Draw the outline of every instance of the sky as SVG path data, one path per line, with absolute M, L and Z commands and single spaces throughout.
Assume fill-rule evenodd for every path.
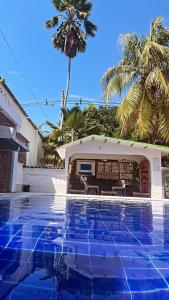
M 0 19 L 0 75 L 6 79 L 6 83 L 27 112 L 36 125 L 44 124 L 46 120 L 57 124 L 60 114 L 60 100 L 62 91 L 65 90 L 67 75 L 67 58 L 52 47 L 52 37 L 53 31 L 47 30 L 44 25 L 44 22 L 56 14 L 55 8 L 50 0 L 1 0 Z M 133 32 L 139 34 L 144 34 L 148 33 L 151 22 L 156 16 L 161 16 L 165 17 L 166 25 L 169 26 L 169 0 L 144 0 L 140 1 L 134 0 L 93 0 L 94 6 L 91 19 L 98 27 L 96 37 L 87 39 L 88 46 L 85 54 L 80 54 L 74 59 L 72 64 L 70 93 L 71 99 L 76 102 L 75 95 L 78 99 L 84 97 L 98 101 L 102 101 L 103 97 L 103 93 L 100 81 L 105 71 L 110 67 L 117 64 L 121 57 L 121 53 L 119 45 L 119 35 L 123 33 L 128 33 Z M 43 101 L 46 99 L 59 102 L 54 106 L 42 106 L 26 107 L 30 103 L 39 101 Z M 12 57 L 1 33 L 2 32 L 6 39 L 14 56 Z M 116 96 L 111 101 L 111 103 L 116 103 L 122 100 Z M 19 69 L 15 62 L 14 57 L 19 65 Z

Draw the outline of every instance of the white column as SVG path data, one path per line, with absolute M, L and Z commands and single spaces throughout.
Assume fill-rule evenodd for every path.
M 69 162 L 70 156 L 68 155 L 69 154 L 65 155 L 65 174 L 66 178 L 65 187 L 65 194 L 67 194 L 68 193 L 69 185 L 70 176 L 69 171 L 69 166 L 70 160 Z
M 150 162 L 151 168 L 151 198 L 154 199 L 162 199 L 163 195 L 162 186 L 162 176 L 161 159 L 161 153 L 159 153 L 159 155 L 152 157 Z
M 11 173 L 12 173 L 11 178 L 11 192 L 15 192 L 17 191 L 16 186 L 17 178 L 18 158 L 18 152 L 13 152 L 13 160 L 11 168 L 12 168 Z

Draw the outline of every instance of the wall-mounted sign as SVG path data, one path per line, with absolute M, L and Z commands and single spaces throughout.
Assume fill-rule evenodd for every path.
M 108 179 L 117 180 L 121 179 L 122 180 L 132 180 L 133 178 L 133 163 L 131 162 L 125 162 L 111 161 L 107 161 L 105 162 L 102 161 L 98 162 L 97 178 L 100 179 Z

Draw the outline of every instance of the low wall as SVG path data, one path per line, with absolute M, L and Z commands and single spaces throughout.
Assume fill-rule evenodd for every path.
M 23 164 L 22 164 L 17 161 L 16 165 L 17 163 L 16 171 L 17 169 L 16 173 L 17 171 L 16 176 L 14 171 L 14 187 L 13 191 L 16 192 L 22 192 L 23 184 L 23 173 L 24 167 L 23 169 Z M 18 161 L 18 157 L 17 155 L 17 159 Z
M 66 170 L 64 169 L 53 169 L 33 168 L 24 168 L 23 177 L 23 182 L 24 186 L 26 184 L 30 185 L 30 192 L 41 193 L 51 193 L 62 194 L 66 194 L 67 188 L 67 177 Z

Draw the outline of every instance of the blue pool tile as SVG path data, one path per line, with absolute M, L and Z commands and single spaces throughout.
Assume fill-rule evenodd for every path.
M 114 244 L 100 243 L 101 244 L 97 243 L 91 243 L 90 246 L 90 254 L 91 256 L 95 255 L 96 256 L 100 256 L 104 257 L 108 256 L 112 257 L 111 256 L 115 257 L 113 256 L 118 256 L 119 254 L 119 250 L 116 248 Z
M 159 255 L 154 255 L 154 257 L 152 257 L 152 261 L 157 268 L 168 268 L 169 266 L 169 254 L 165 255 L 166 254 L 160 254 L 159 252 Z
M 66 234 L 65 238 L 67 239 L 65 240 L 71 241 L 84 242 L 88 242 L 89 236 L 88 238 L 88 233 L 86 234 L 76 234 L 78 233 L 74 234 L 70 233 L 68 234 Z
M 113 295 L 121 295 L 124 293 L 128 295 L 129 291 L 129 288 L 126 281 L 124 279 L 116 277 L 112 278 L 105 278 L 101 277 L 103 278 L 95 278 L 92 280 L 93 284 L 93 293 L 96 295 L 102 294 Z
M 141 257 L 141 258 L 149 255 L 148 254 L 148 253 L 145 251 L 141 245 L 132 245 L 120 244 L 116 244 L 116 249 L 118 252 L 120 256 L 127 257 Z
M 102 292 L 102 295 L 100 291 L 100 294 L 94 295 L 96 294 L 94 294 L 92 299 L 95 300 L 103 300 L 107 299 L 112 300 L 130 300 L 132 299 L 130 293 L 111 293 L 111 294 L 108 292 L 103 294 Z
M 20 231 L 17 233 L 16 233 L 15 237 L 25 237 L 28 238 L 26 237 L 31 238 L 39 238 L 42 234 L 42 232 L 35 232 L 22 230 Z
M 151 203 L 108 201 L 96 201 L 84 199 L 78 200 L 53 199 L 47 196 L 32 196 L 24 200 L 18 199 L 12 209 L 16 218 L 8 220 L 10 204 L 8 199 L 7 204 L 2 210 L 0 202 L 0 217 L 7 216 L 0 225 L 0 300 L 37 299 L 55 300 L 58 296 L 63 300 L 139 300 L 168 300 L 169 280 L 168 264 L 169 258 L 169 205 L 164 205 L 163 210 L 164 214 L 157 214 L 153 216 Z M 4 291 L 9 295 L 5 297 Z
M 72 242 L 68 241 L 64 241 L 63 246 L 63 250 L 65 253 L 76 254 L 89 255 L 89 247 L 88 243 L 80 243 L 80 242 L 78 243 L 74 241 Z
M 123 265 L 125 269 L 154 269 L 154 266 L 149 258 L 150 257 L 144 257 L 146 256 L 140 257 L 129 257 L 125 256 L 127 257 L 121 257 L 121 260 Z
M 145 268 L 147 269 L 125 269 L 128 281 L 131 291 L 151 290 L 160 289 L 164 289 L 168 288 L 167 284 L 160 274 L 156 269 L 151 269 Z
M 7 247 L 10 248 L 14 249 L 16 248 L 20 248 L 24 250 L 33 250 L 34 246 L 36 245 L 37 241 L 36 239 L 28 238 L 16 238 L 15 240 L 15 238 L 11 240 L 11 243 L 10 241 Z
M 114 232 L 113 237 L 115 241 L 116 244 L 128 244 L 135 245 L 139 244 L 138 240 L 129 233 L 127 232 L 124 233 L 124 232 L 119 233 L 118 231 L 118 233 Z
M 35 264 L 32 262 L 27 263 L 23 264 L 23 266 L 17 278 L 18 282 L 22 282 L 23 285 L 29 287 L 33 287 L 46 289 L 50 289 L 50 290 L 55 288 L 55 284 L 54 277 L 58 276 L 57 275 L 57 268 L 54 268 L 54 267 L 50 260 L 50 257 L 46 258 L 46 265 L 41 263 L 39 267 L 35 267 Z
M 94 256 L 90 256 L 90 259 L 93 277 L 99 277 L 101 273 L 102 274 L 105 275 L 102 277 L 109 278 L 123 278 L 124 280 L 125 276 L 124 271 L 121 259 L 120 257 L 108 257 Z
M 164 290 L 161 290 L 157 291 L 144 291 L 141 293 L 133 293 L 132 296 L 132 300 L 168 300 L 169 298 L 169 291 Z
M 169 256 L 169 246 L 160 245 L 156 245 L 146 246 L 144 245 L 142 249 L 142 253 L 144 253 L 148 255 L 148 256 L 155 257 L 159 255 L 162 255 Z
M 169 265 L 168 268 L 164 269 L 159 269 L 159 271 L 165 279 L 168 284 L 168 289 L 169 287 Z
M 34 250 L 35 251 L 50 252 L 61 252 L 62 250 L 62 246 L 60 245 L 55 244 L 50 241 L 45 240 L 41 239 L 39 239 L 35 245 Z
M 19 285 L 10 293 L 11 294 L 4 299 L 7 300 L 21 300 L 25 299 L 32 300 L 38 300 L 36 299 L 45 300 L 50 299 L 50 298 L 52 291 L 48 289 L 39 288 L 29 287 L 28 287 L 24 285 Z

